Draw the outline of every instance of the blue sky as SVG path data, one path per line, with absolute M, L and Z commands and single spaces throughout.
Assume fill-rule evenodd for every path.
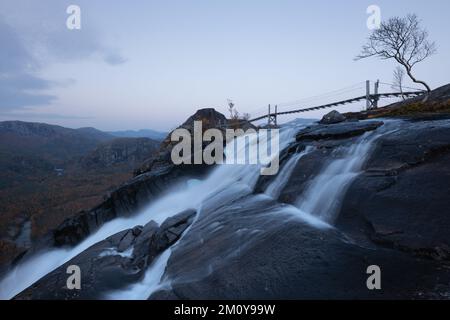
M 105 130 L 149 128 L 167 131 L 182 122 L 198 108 L 213 107 L 226 114 L 227 99 L 232 98 L 239 111 L 259 115 L 265 110 L 268 103 L 279 104 L 281 110 L 288 109 L 292 102 L 359 83 L 352 88 L 359 88 L 366 79 L 392 82 L 393 61 L 367 60 L 355 62 L 354 58 L 370 31 L 366 28 L 367 6 L 374 4 L 380 6 L 382 18 L 416 12 L 438 47 L 438 53 L 416 67 L 416 75 L 434 87 L 448 83 L 450 45 L 448 41 L 450 2 L 445 0 L 417 1 L 277 1 L 197 0 L 171 1 L 41 0 L 37 1 L 1 0 L 0 8 L 0 120 L 17 120 L 46 122 L 72 127 L 92 126 Z M 82 30 L 66 29 L 66 9 L 71 3 L 81 7 Z M 299 106 L 322 103 L 337 97 L 331 95 L 325 98 L 298 102 Z M 362 109 L 361 104 L 350 107 L 340 107 L 341 111 Z M 301 115 L 305 117 L 320 117 L 322 112 Z M 363 93 L 349 90 L 348 95 Z

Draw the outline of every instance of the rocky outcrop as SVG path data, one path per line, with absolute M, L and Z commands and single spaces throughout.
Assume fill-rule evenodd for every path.
M 199 109 L 195 114 L 191 116 L 180 126 L 176 129 L 187 129 L 191 134 L 191 141 L 193 141 L 194 127 L 194 121 L 202 121 L 202 131 L 204 132 L 209 129 L 218 129 L 222 131 L 224 137 L 226 137 L 225 133 L 227 128 L 244 130 L 253 129 L 257 129 L 254 125 L 248 121 L 243 119 L 227 119 L 224 115 L 212 108 L 206 108 L 202 109 Z M 171 159 L 171 152 L 173 148 L 179 141 L 171 141 L 172 131 L 163 141 L 159 150 L 155 155 L 155 156 L 149 159 L 139 168 L 134 172 L 138 175 L 143 173 L 161 169 L 169 166 L 173 166 Z M 207 146 L 209 142 L 202 144 L 203 148 Z M 190 163 L 194 163 L 193 157 Z M 198 164 L 194 167 L 200 167 Z M 224 146 L 226 142 L 224 138 Z
M 337 111 L 335 110 L 334 110 L 324 115 L 320 122 L 318 123 L 325 124 L 333 124 L 345 121 L 346 119 L 346 117 Z
M 138 226 L 118 233 L 94 245 L 52 272 L 48 275 L 17 296 L 16 299 L 89 299 L 102 298 L 104 294 L 111 290 L 122 289 L 133 283 L 138 282 L 143 276 L 146 269 L 158 255 L 176 242 L 192 222 L 196 212 L 195 210 L 187 210 L 167 219 L 160 226 L 152 220 L 144 226 Z M 78 265 L 82 273 L 82 283 L 81 290 L 68 290 L 66 286 L 67 275 L 66 270 L 69 265 Z
M 199 220 L 173 251 L 168 263 L 165 275 L 171 280 L 171 289 L 155 292 L 149 299 L 191 299 L 200 297 L 204 299 L 296 299 L 385 299 L 423 298 L 428 297 L 443 298 L 448 290 L 450 272 L 439 263 L 417 258 L 407 253 L 376 245 L 369 246 L 350 237 L 339 229 L 313 227 L 286 210 L 272 211 L 276 204 L 270 199 L 257 203 L 250 196 L 236 204 L 231 204 L 210 212 L 204 212 L 203 219 Z M 380 265 L 382 272 L 382 290 L 368 290 L 366 286 L 367 277 L 366 270 L 369 265 Z
M 336 226 L 357 238 L 382 246 L 409 253 L 417 257 L 450 262 L 450 239 L 447 234 L 450 227 L 450 217 L 448 209 L 448 194 L 450 187 L 450 121 L 435 121 L 431 122 L 408 122 L 399 127 L 396 132 L 380 137 L 378 144 L 366 166 L 366 171 L 356 179 L 350 188 Z
M 176 142 L 170 142 L 170 134 L 161 144 L 159 150 L 148 160 L 146 164 L 135 172 L 136 176 L 131 180 L 109 194 L 103 203 L 91 210 L 82 212 L 67 220 L 52 232 L 50 237 L 46 237 L 46 243 L 37 246 L 72 246 L 78 243 L 105 223 L 117 217 L 130 215 L 160 195 L 162 191 L 185 180 L 186 177 L 203 177 L 212 166 L 208 165 L 174 165 L 171 159 L 171 151 Z M 203 130 L 219 127 L 224 129 L 223 125 L 227 124 L 225 116 L 212 109 L 200 109 L 179 127 L 193 131 L 194 121 L 202 121 Z M 36 250 L 32 248 L 31 253 Z
M 228 122 L 225 116 L 212 108 L 199 109 L 195 114 L 191 116 L 180 126 L 176 129 L 187 129 L 191 134 L 191 139 L 193 142 L 194 126 L 194 121 L 202 121 L 202 130 L 205 131 L 209 129 L 216 128 L 220 129 L 224 131 L 227 128 Z M 140 174 L 163 168 L 172 167 L 174 166 L 171 160 L 171 152 L 173 148 L 179 141 L 171 141 L 172 131 L 163 141 L 159 150 L 155 155 L 155 156 L 147 160 L 140 168 L 135 171 L 136 174 Z
M 88 211 L 84 211 L 65 221 L 57 228 L 51 232 L 51 236 L 46 238 L 45 245 L 55 246 L 59 247 L 64 246 L 71 246 L 75 245 L 94 232 L 105 223 L 117 217 L 130 215 L 137 211 L 160 195 L 166 189 L 184 180 L 183 178 L 190 175 L 198 177 L 206 172 L 205 167 L 185 166 L 181 166 L 177 167 L 173 166 L 168 168 L 157 170 L 140 175 L 136 177 L 111 193 L 103 203 L 96 207 Z
M 173 251 L 165 273 L 172 281 L 170 290 L 162 290 L 153 294 L 150 299 L 188 299 L 199 297 L 206 299 L 315 299 L 329 298 L 348 299 L 448 299 L 450 290 L 449 230 L 450 224 L 447 193 L 450 188 L 450 120 L 437 120 L 431 122 L 399 121 L 380 132 L 362 172 L 352 183 L 341 203 L 340 212 L 333 228 L 316 228 L 295 217 L 302 212 L 289 206 L 276 210 L 276 202 L 267 198 L 248 197 L 222 207 L 202 213 L 202 217 Z M 301 152 L 306 145 L 315 146 L 314 150 L 300 159 L 278 201 L 293 203 L 325 166 L 342 157 L 342 149 L 357 142 L 358 137 L 350 135 L 344 139 L 339 134 L 339 139 L 301 139 L 290 146 L 281 157 L 287 159 L 295 152 Z M 379 265 L 382 271 L 382 290 L 368 290 L 366 286 L 368 265 Z M 354 124 L 345 122 L 351 132 Z M 266 189 L 260 185 L 257 193 Z

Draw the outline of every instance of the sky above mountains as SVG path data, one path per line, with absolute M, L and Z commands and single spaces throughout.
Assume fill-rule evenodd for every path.
M 150 128 L 158 130 L 169 130 L 183 121 L 199 108 L 212 107 L 223 113 L 227 112 L 227 99 L 233 99 L 238 110 L 256 116 L 265 112 L 268 104 L 279 104 L 282 111 L 294 106 L 324 103 L 329 99 L 339 98 L 331 94 L 320 99 L 299 100 L 343 88 L 342 94 L 362 95 L 365 79 L 391 82 L 395 62 L 372 59 L 357 62 L 353 61 L 369 33 L 366 25 L 368 5 L 380 6 L 382 19 L 416 13 L 437 45 L 438 53 L 416 67 L 417 78 L 427 80 L 433 88 L 448 83 L 450 45 L 448 40 L 450 3 L 446 0 L 426 1 L 329 1 L 183 0 L 168 1 L 44 0 L 1 0 L 0 7 L 0 120 L 17 120 L 46 122 L 71 127 L 93 126 L 103 130 Z M 66 27 L 67 7 L 73 3 L 81 8 L 81 30 L 70 30 Z M 338 110 L 361 110 L 362 104 Z M 324 112 L 301 115 L 310 118 L 318 117 Z

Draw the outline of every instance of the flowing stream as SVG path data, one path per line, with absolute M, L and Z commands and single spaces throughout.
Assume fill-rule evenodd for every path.
M 128 218 L 118 218 L 106 223 L 97 231 L 73 248 L 65 249 L 50 249 L 36 254 L 32 257 L 20 263 L 0 281 L 0 299 L 10 299 L 46 275 L 93 245 L 121 231 L 140 225 L 144 225 L 152 220 L 160 224 L 166 219 L 186 209 L 194 208 L 198 212 L 192 224 L 178 241 L 182 241 L 185 235 L 200 217 L 201 208 L 207 202 L 216 206 L 227 204 L 247 195 L 253 197 L 254 201 L 263 201 L 266 196 L 276 200 L 286 184 L 293 170 L 302 157 L 314 149 L 308 148 L 302 152 L 291 156 L 265 191 L 265 195 L 251 196 L 259 177 L 261 166 L 249 164 L 235 165 L 218 165 L 205 180 L 190 180 L 173 188 L 142 211 Z M 331 221 L 348 186 L 360 171 L 365 160 L 371 149 L 372 143 L 376 137 L 372 132 L 360 137 L 357 143 L 341 150 L 341 155 L 330 162 L 312 182 L 304 194 L 298 199 L 297 207 L 285 205 L 273 209 L 273 213 L 282 210 L 298 217 L 306 222 L 319 227 L 329 226 L 327 222 Z M 147 270 L 142 281 L 119 291 L 105 293 L 105 298 L 116 299 L 145 299 L 168 281 L 162 281 L 166 266 L 175 244 L 160 255 Z M 302 127 L 292 124 L 280 130 L 280 151 L 294 141 L 296 132 Z M 246 145 L 258 143 L 256 136 L 246 140 Z M 245 139 L 244 136 L 236 139 Z
M 353 180 L 360 172 L 364 163 L 370 152 L 372 144 L 379 135 L 372 133 L 366 133 L 355 143 L 350 146 L 341 147 L 334 151 L 332 155 L 338 157 L 332 160 L 321 172 L 318 176 L 314 178 L 305 192 L 301 195 L 297 201 L 297 207 L 302 211 L 314 215 L 327 222 L 333 222 L 336 214 L 339 210 L 342 200 L 345 195 L 347 189 Z

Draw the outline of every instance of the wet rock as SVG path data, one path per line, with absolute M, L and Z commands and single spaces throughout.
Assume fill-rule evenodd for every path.
M 136 229 L 140 229 L 143 227 L 135 227 L 135 228 L 128 230 L 125 235 L 121 238 L 117 246 L 117 251 L 122 252 L 126 250 L 132 246 L 137 236 L 135 232 L 132 232 Z
M 45 243 L 49 246 L 71 246 L 75 245 L 94 232 L 106 222 L 120 216 L 127 216 L 139 210 L 161 194 L 164 190 L 171 186 L 184 180 L 184 176 L 200 177 L 207 173 L 209 168 L 199 165 L 193 165 L 191 166 L 171 166 L 164 169 L 155 170 L 136 177 L 113 192 L 102 204 L 91 210 L 82 212 L 72 218 L 68 219 L 52 232 L 50 242 Z
M 366 165 L 366 172 L 358 177 L 350 187 L 344 200 L 342 209 L 336 226 L 356 239 L 405 252 L 418 257 L 429 259 L 450 261 L 449 249 L 450 241 L 448 234 L 450 227 L 450 217 L 448 209 L 448 197 L 450 186 L 450 121 L 426 122 L 428 123 L 406 122 L 395 132 L 381 137 Z
M 349 241 L 347 237 L 336 229 L 330 228 L 317 228 L 294 216 L 281 211 L 271 214 L 275 202 L 265 199 L 257 202 L 253 196 L 241 200 L 239 204 L 232 204 L 207 212 L 193 225 L 192 229 L 174 249 L 167 265 L 165 275 L 171 279 L 171 288 L 155 292 L 149 299 L 322 299 L 326 298 L 341 299 L 395 299 L 416 297 L 419 291 L 441 293 L 447 291 L 450 272 L 433 261 L 419 260 L 405 253 L 387 248 L 379 247 L 375 250 Z M 367 267 L 373 264 L 379 265 L 383 273 L 383 291 L 368 290 L 366 286 L 367 274 Z M 223 227 L 212 232 L 210 226 L 219 222 Z M 442 287 L 436 291 L 436 286 Z
M 147 268 L 157 256 L 177 241 L 192 222 L 196 212 L 195 210 L 186 210 L 164 221 L 159 228 L 156 222 L 151 221 L 144 226 L 138 226 L 115 234 L 89 248 L 49 274 L 18 295 L 15 299 L 92 299 L 105 298 L 105 294 L 112 290 L 123 289 L 127 286 L 140 280 Z M 66 285 L 67 276 L 66 271 L 68 265 L 78 265 L 81 271 L 82 283 L 81 290 L 67 290 Z
M 448 297 L 450 276 L 449 267 L 449 239 L 450 217 L 448 213 L 448 193 L 450 186 L 450 121 L 437 121 L 432 123 L 397 122 L 394 130 L 385 132 L 376 142 L 362 174 L 352 183 L 343 201 L 343 206 L 336 222 L 336 229 L 317 229 L 301 221 L 271 210 L 273 203 L 268 199 L 258 203 L 252 198 L 201 213 L 202 217 L 174 250 L 165 273 L 172 281 L 172 289 L 157 291 L 149 298 L 156 299 L 281 299 L 311 298 L 372 299 L 440 299 Z M 284 201 L 284 197 L 297 198 L 315 175 L 338 155 L 339 145 L 352 143 L 352 139 L 312 141 L 318 148 L 300 160 L 280 200 Z M 366 268 L 372 264 L 379 265 L 383 273 L 383 291 L 369 291 L 365 285 L 367 279 Z
M 380 121 L 361 121 L 359 122 L 345 122 L 329 125 L 320 124 L 315 126 L 311 126 L 304 129 L 299 132 L 296 136 L 296 141 L 301 141 L 331 139 L 344 139 L 362 135 L 366 132 L 375 130 L 384 124 Z
M 334 110 L 324 115 L 320 122 L 318 123 L 325 124 L 333 124 L 345 121 L 346 119 L 346 117 L 337 111 L 335 110 Z
M 381 128 L 382 122 L 364 121 L 312 126 L 298 133 L 297 140 L 281 158 L 283 162 L 306 145 L 316 148 L 298 162 L 278 201 L 255 194 L 240 196 L 229 203 L 217 203 L 217 198 L 205 199 L 199 219 L 193 224 L 194 211 L 187 211 L 166 220 L 160 227 L 153 221 L 144 226 L 124 231 L 90 248 L 68 263 L 82 264 L 89 280 L 81 293 L 64 290 L 66 276 L 64 266 L 58 269 L 21 294 L 18 298 L 97 298 L 109 290 L 122 288 L 141 279 L 144 270 L 164 248 L 174 244 L 191 225 L 190 230 L 174 248 L 164 273 L 171 281 L 171 288 L 155 292 L 150 299 L 300 299 L 406 299 L 447 298 L 450 291 L 450 252 L 448 202 L 450 180 L 450 120 L 431 120 L 424 122 L 396 122 L 393 130 L 385 130 L 389 122 Z M 284 203 L 293 203 L 327 164 L 342 157 L 342 146 L 351 146 L 364 132 L 375 131 L 383 134 L 376 140 L 362 171 L 350 185 L 333 229 L 315 224 L 305 214 Z M 83 225 L 67 224 L 67 242 L 85 230 L 84 226 L 97 225 L 96 217 L 109 217 L 107 212 L 87 216 Z M 373 264 L 380 266 L 382 273 L 382 290 L 367 290 L 367 267 Z M 127 188 L 117 199 L 133 207 L 134 193 Z M 258 190 L 263 190 L 268 181 L 259 182 Z M 130 247 L 134 249 L 131 256 L 127 256 Z
M 174 144 L 170 140 L 170 135 L 162 142 L 159 150 L 156 154 L 146 161 L 146 164 L 135 172 L 135 177 L 106 196 L 104 202 L 90 210 L 81 212 L 66 220 L 54 230 L 44 237 L 14 263 L 30 256 L 41 248 L 52 247 L 74 246 L 101 227 L 104 223 L 121 216 L 128 216 L 139 210 L 159 196 L 165 190 L 172 186 L 185 181 L 185 177 L 196 178 L 201 178 L 209 172 L 213 165 L 174 165 L 171 160 L 170 153 Z M 203 130 L 218 127 L 225 130 L 228 122 L 225 116 L 211 108 L 199 110 L 182 124 L 181 128 L 192 130 L 194 121 L 202 121 Z

